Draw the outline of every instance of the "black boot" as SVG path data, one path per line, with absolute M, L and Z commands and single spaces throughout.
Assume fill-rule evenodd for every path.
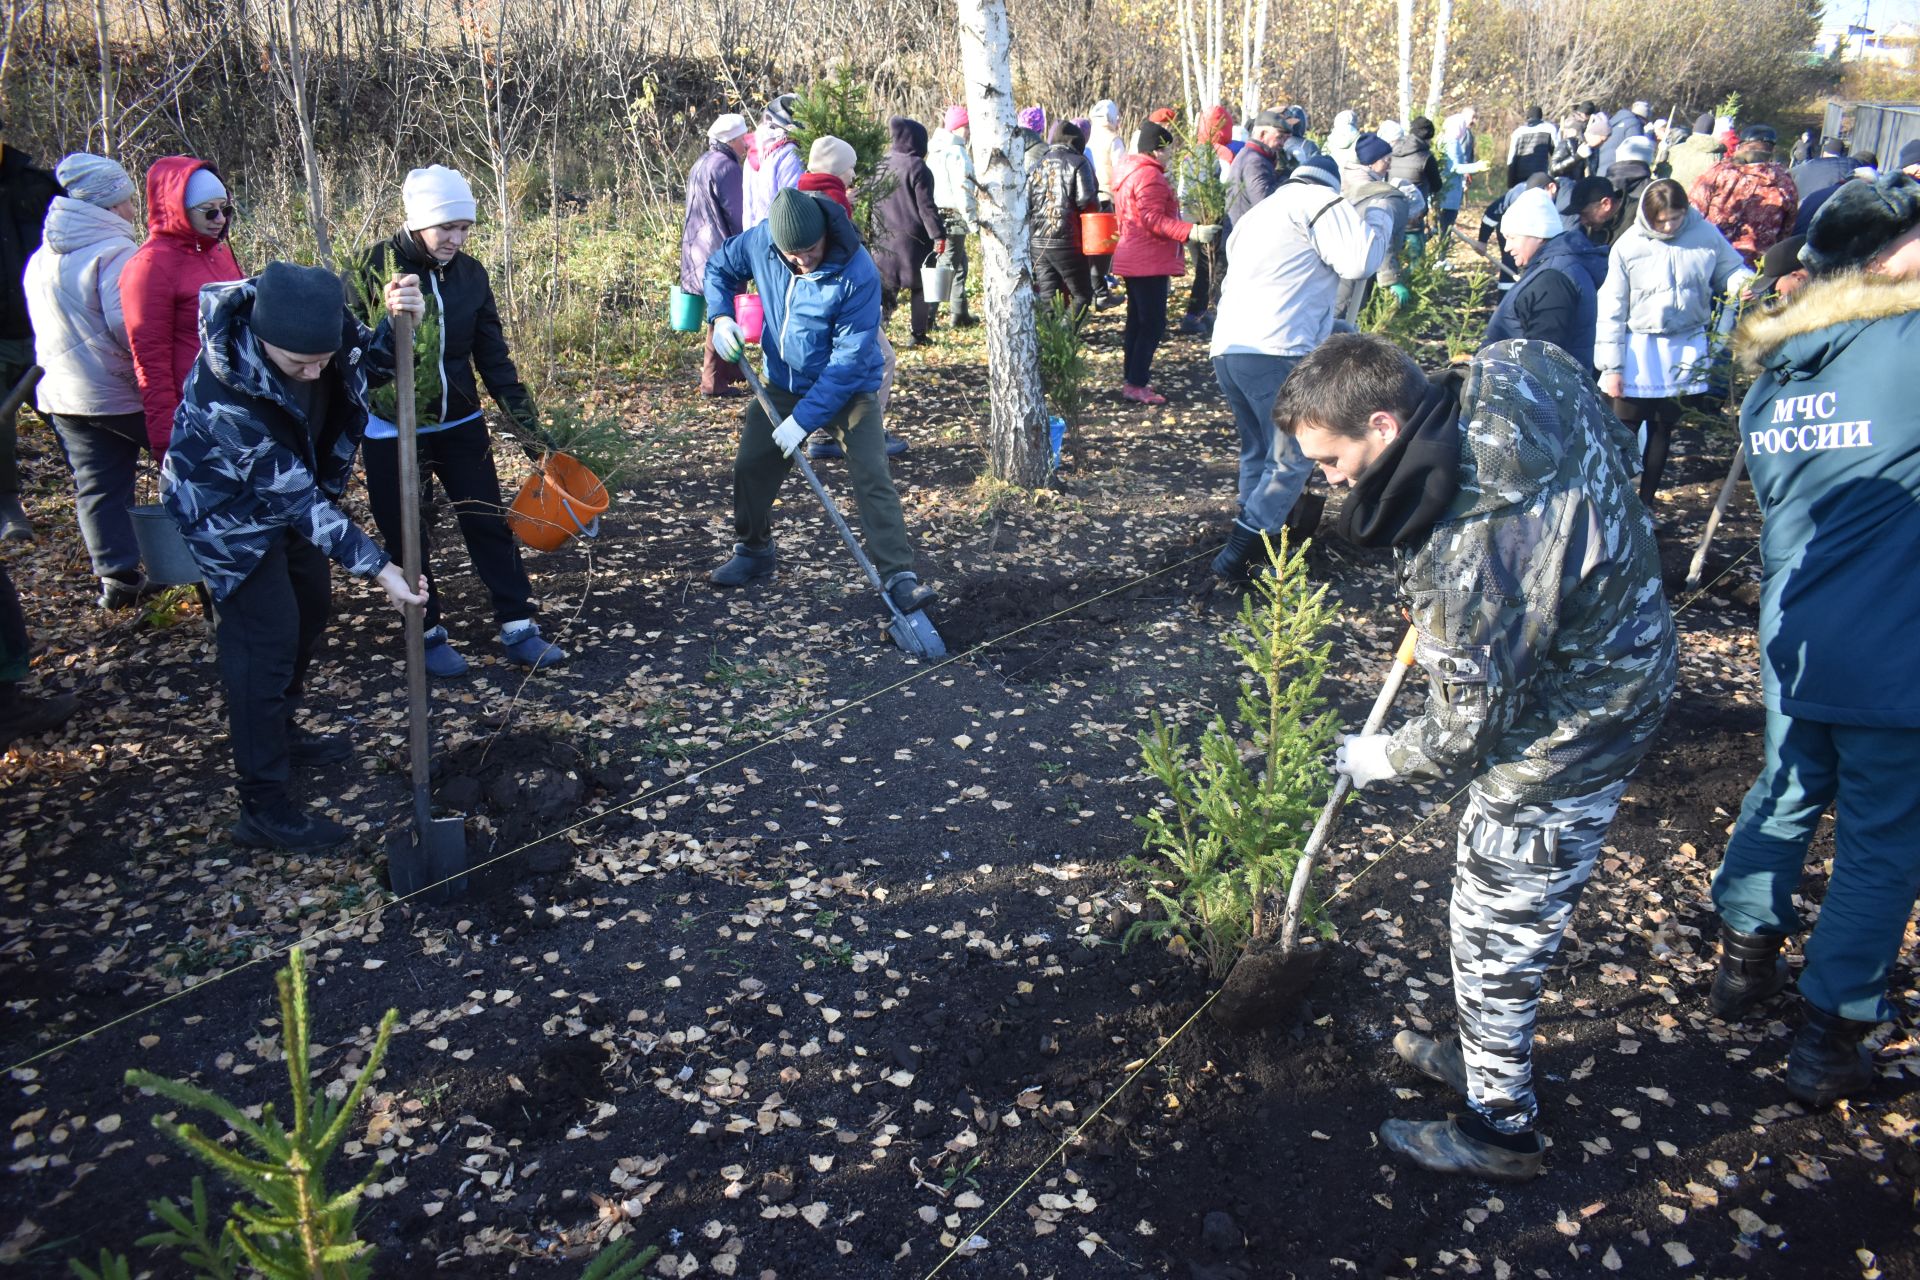
M 1213 575 L 1227 579 L 1243 579 L 1249 571 L 1249 566 L 1257 554 L 1264 560 L 1265 551 L 1260 532 L 1236 519 L 1226 545 L 1216 556 L 1210 565 Z
M 903 571 L 888 577 L 885 586 L 888 597 L 902 614 L 909 614 L 923 609 L 939 597 L 936 590 L 921 583 L 913 571 Z
M 770 542 L 762 548 L 755 548 L 743 543 L 736 543 L 732 557 L 710 575 L 710 580 L 715 586 L 738 587 L 758 579 L 771 576 L 777 570 L 777 560 L 774 545 Z
M 39 735 L 59 728 L 76 713 L 80 705 L 77 696 L 67 694 L 39 697 L 23 694 L 16 682 L 0 682 L 0 751 L 18 739 Z
M 10 494 L 0 494 L 0 541 L 34 542 L 36 536 L 35 529 L 23 508 L 18 493 Z
M 1876 1024 L 1843 1018 L 1806 1003 L 1806 1021 L 1796 1035 L 1790 1051 L 1785 1079 L 1786 1090 L 1795 1098 L 1810 1107 L 1823 1108 L 1844 1097 L 1853 1097 L 1872 1085 L 1875 1075 L 1868 1052 L 1861 1041 Z
M 344 842 L 353 834 L 348 828 L 322 815 L 283 802 L 269 805 L 244 805 L 239 818 L 231 830 L 230 838 L 235 845 L 250 848 L 275 848 L 298 852 L 326 849 Z
M 1741 932 L 1723 923 L 1721 927 L 1721 957 L 1708 1002 L 1711 1013 L 1727 1021 L 1737 1021 L 1788 985 L 1790 978 L 1787 962 L 1780 954 L 1785 935 Z

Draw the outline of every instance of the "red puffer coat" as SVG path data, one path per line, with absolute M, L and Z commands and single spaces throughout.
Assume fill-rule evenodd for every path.
M 1160 161 L 1153 154 L 1128 156 L 1114 182 L 1114 200 L 1120 240 L 1113 256 L 1112 269 L 1119 276 L 1179 276 L 1185 273 L 1185 254 L 1182 247 L 1194 225 L 1181 219 L 1177 200 Z
M 148 237 L 128 261 L 120 278 L 123 306 L 135 373 L 142 399 L 148 438 L 155 459 L 162 457 L 168 446 L 184 383 L 200 352 L 198 317 L 201 286 L 237 280 L 244 276 L 226 240 L 231 218 L 218 239 L 194 232 L 183 205 L 187 182 L 195 170 L 212 167 L 192 157 L 176 156 L 158 160 L 146 173 Z

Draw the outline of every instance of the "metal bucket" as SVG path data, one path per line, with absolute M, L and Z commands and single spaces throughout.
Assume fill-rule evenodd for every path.
M 922 280 L 924 301 L 930 304 L 945 303 L 951 300 L 956 269 L 949 263 L 939 262 L 932 265 L 923 264 L 920 270 Z
M 174 517 L 162 504 L 136 505 L 130 509 L 134 532 L 149 583 L 162 586 L 187 585 L 201 583 L 203 576 Z

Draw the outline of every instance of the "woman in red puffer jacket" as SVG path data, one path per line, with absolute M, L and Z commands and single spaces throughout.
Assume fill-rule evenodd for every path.
M 200 352 L 198 317 L 201 286 L 234 281 L 244 277 L 227 242 L 234 218 L 232 198 L 211 165 L 192 157 L 174 156 L 158 160 L 146 173 L 148 237 L 127 262 L 120 283 L 127 333 L 143 407 L 147 437 L 156 463 L 167 451 L 185 380 Z
M 1153 406 L 1166 400 L 1148 385 L 1154 352 L 1165 334 L 1170 277 L 1185 274 L 1184 243 L 1210 244 L 1220 236 L 1218 225 L 1195 225 L 1180 219 L 1178 202 L 1166 175 L 1164 158 L 1173 138 L 1162 126 L 1149 122 L 1136 135 L 1136 153 L 1123 161 L 1113 185 L 1120 240 L 1113 256 L 1113 271 L 1126 280 L 1127 311 L 1123 342 L 1124 398 Z

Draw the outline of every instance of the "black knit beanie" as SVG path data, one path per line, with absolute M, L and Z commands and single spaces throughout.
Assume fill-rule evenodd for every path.
M 786 253 L 797 253 L 811 248 L 824 237 L 826 230 L 826 216 L 821 203 L 811 195 L 796 188 L 789 187 L 781 190 L 772 202 L 768 219 L 771 236 L 777 248 Z
M 322 268 L 301 266 L 284 262 L 271 262 L 255 279 L 255 295 L 250 326 L 256 338 L 291 353 L 305 355 L 337 352 L 342 344 L 344 328 L 344 296 L 339 278 Z

